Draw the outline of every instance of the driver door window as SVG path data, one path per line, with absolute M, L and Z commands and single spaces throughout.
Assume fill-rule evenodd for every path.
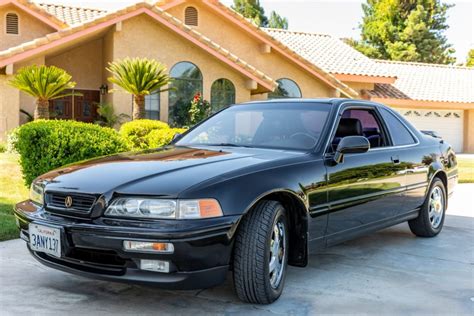
M 375 114 L 374 110 L 368 109 L 349 109 L 344 111 L 338 125 L 335 136 L 332 141 L 331 146 L 334 152 L 342 138 L 348 136 L 364 136 L 369 140 L 370 148 L 376 148 L 389 146 L 385 136 L 383 132 L 382 125 Z

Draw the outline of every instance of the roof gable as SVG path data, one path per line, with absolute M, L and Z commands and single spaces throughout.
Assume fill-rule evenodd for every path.
M 165 12 L 161 9 L 146 2 L 142 2 L 120 10 L 99 17 L 89 22 L 52 33 L 46 36 L 0 52 L 0 68 L 5 66 L 36 55 L 55 47 L 64 44 L 113 25 L 117 23 L 141 14 L 145 14 L 153 18 L 160 23 L 193 43 L 252 80 L 256 81 L 260 86 L 269 91 L 273 91 L 277 84 L 274 80 L 245 61 L 236 56 L 218 44 L 191 28 L 185 25 L 179 20 Z
M 291 62 L 302 68 L 306 71 L 326 84 L 332 87 L 349 97 L 357 97 L 358 93 L 354 90 L 323 69 L 309 61 L 289 48 L 285 45 L 265 32 L 259 27 L 249 20 L 217 0 L 194 0 L 209 9 L 213 14 L 217 14 L 225 19 L 262 43 L 269 45 L 276 52 L 282 55 Z M 187 2 L 184 0 L 161 0 L 156 5 L 165 10 Z
M 24 0 L 0 0 L 0 7 L 10 4 L 25 12 L 46 24 L 56 30 L 60 30 L 68 26 L 64 22 L 60 20 L 55 16 L 45 11 L 34 3 Z

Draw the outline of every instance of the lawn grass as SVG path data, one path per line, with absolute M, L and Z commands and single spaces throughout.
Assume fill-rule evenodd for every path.
M 465 156 L 463 157 L 458 157 L 457 162 L 458 160 L 459 181 L 459 183 L 474 183 L 474 157 L 472 156 Z
M 18 161 L 18 156 L 13 154 L 4 153 L 0 153 L 0 241 L 18 238 L 19 233 L 15 223 L 15 220 L 12 209 L 14 204 L 27 198 L 28 196 L 28 190 L 24 184 Z

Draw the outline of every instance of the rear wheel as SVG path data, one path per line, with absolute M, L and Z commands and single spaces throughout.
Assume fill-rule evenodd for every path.
M 278 202 L 274 201 L 261 201 L 251 210 L 249 214 L 242 219 L 236 238 L 234 252 L 234 284 L 237 295 L 242 300 L 249 303 L 268 304 L 278 299 L 282 292 L 286 275 L 288 252 L 288 230 L 286 214 L 284 207 Z
M 431 185 L 424 203 L 421 209 L 418 217 L 408 222 L 411 230 L 415 235 L 422 237 L 435 237 L 442 229 L 444 222 L 446 207 L 447 206 L 446 191 L 444 184 L 440 179 L 436 178 Z

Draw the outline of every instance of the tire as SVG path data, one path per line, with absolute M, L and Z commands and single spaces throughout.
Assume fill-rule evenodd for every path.
M 444 222 L 447 203 L 447 197 L 445 185 L 443 183 L 439 178 L 435 178 L 430 187 L 424 203 L 420 210 L 418 218 L 408 221 L 410 229 L 415 236 L 424 237 L 433 237 L 437 235 L 441 232 Z M 437 191 L 441 197 L 441 201 L 439 201 L 439 205 L 433 198 L 436 194 Z M 442 209 L 438 209 L 439 206 Z
M 239 298 L 245 302 L 257 304 L 268 304 L 273 302 L 279 298 L 283 290 L 287 267 L 289 246 L 288 239 L 289 239 L 286 212 L 284 208 L 279 202 L 273 201 L 260 201 L 242 220 L 236 238 L 234 248 L 233 277 L 235 290 Z M 274 269 L 272 274 L 270 274 L 270 261 L 273 257 Z M 280 237 L 279 247 L 278 248 L 276 240 Z M 272 257 L 272 253 L 277 254 Z

